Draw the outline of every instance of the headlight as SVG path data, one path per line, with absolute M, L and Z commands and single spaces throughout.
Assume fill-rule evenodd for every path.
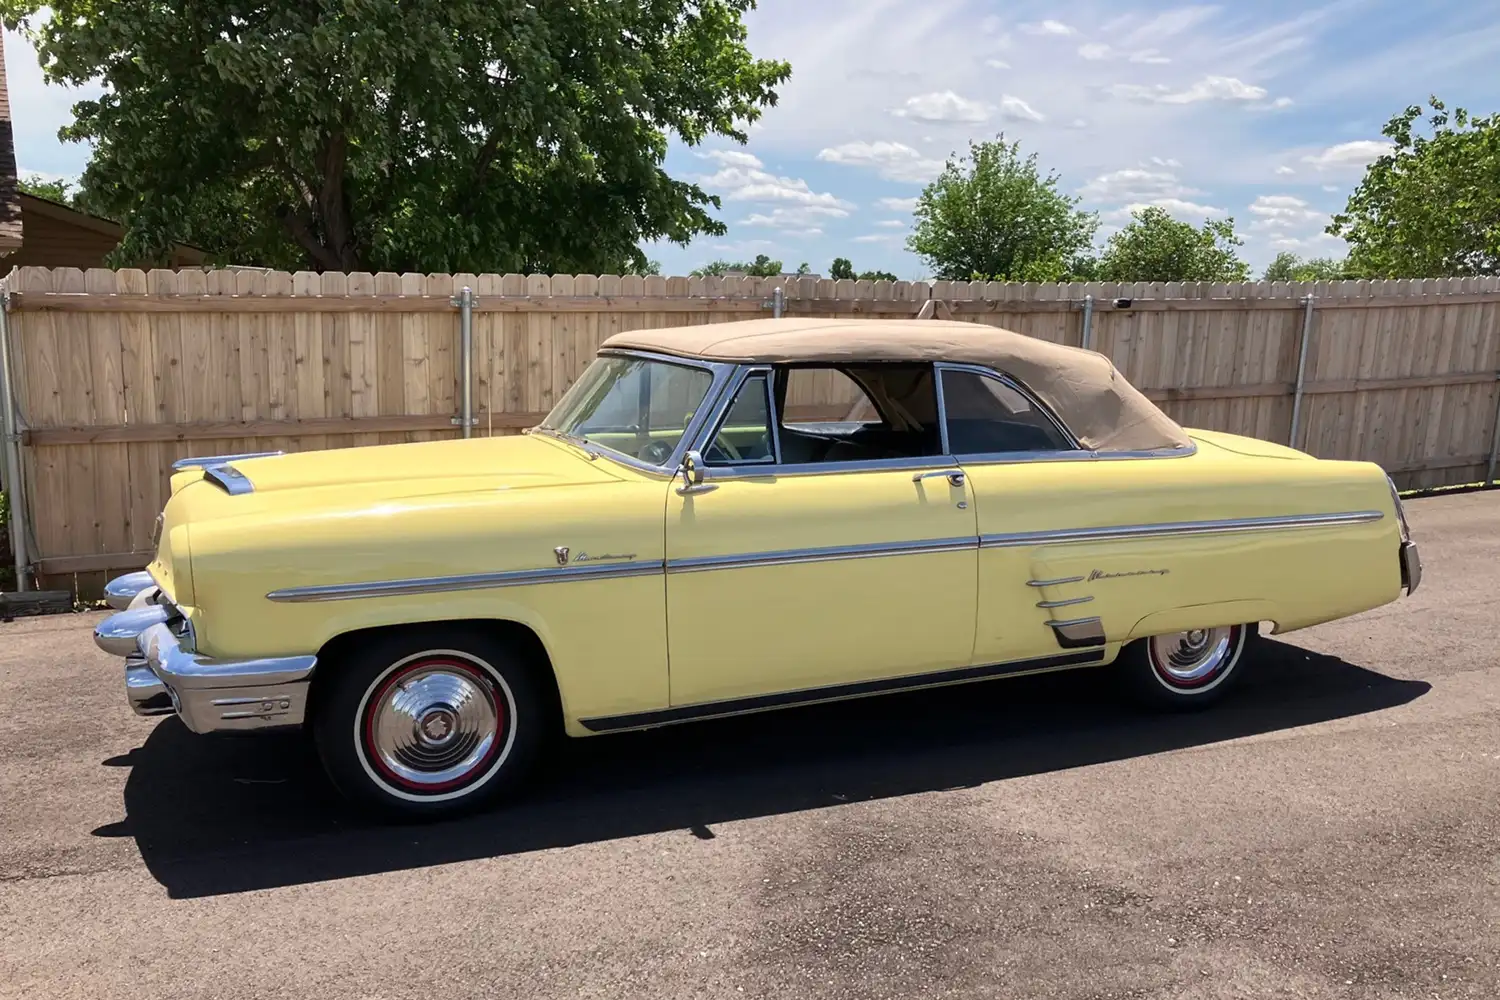
M 1400 529 L 1401 540 L 1405 542 L 1410 540 L 1409 526 L 1405 517 L 1403 504 L 1394 480 L 1388 475 L 1387 480 L 1391 493 Z

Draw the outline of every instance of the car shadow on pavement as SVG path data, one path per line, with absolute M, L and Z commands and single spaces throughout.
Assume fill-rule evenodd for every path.
M 133 837 L 151 874 L 176 898 L 223 894 L 539 850 L 673 830 L 708 840 L 716 823 L 902 795 L 963 787 L 1185 748 L 1377 711 L 1411 702 L 1431 688 L 1425 682 L 1394 679 L 1344 661 L 1269 639 L 1234 695 L 1209 712 L 1180 715 L 1145 715 L 1120 704 L 1101 676 L 1085 670 L 947 688 L 584 740 L 567 740 L 530 792 L 517 801 L 474 816 L 421 826 L 382 826 L 347 810 L 323 777 L 310 744 L 303 737 L 202 738 L 189 733 L 175 718 L 162 721 L 143 745 L 104 763 L 132 768 L 125 790 L 126 820 L 96 829 L 96 836 Z

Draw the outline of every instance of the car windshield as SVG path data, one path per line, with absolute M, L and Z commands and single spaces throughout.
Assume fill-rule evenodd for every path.
M 702 404 L 712 382 L 712 373 L 705 368 L 628 356 L 606 356 L 595 359 L 540 426 L 544 429 L 590 442 L 654 465 L 664 465 L 674 453 L 689 422 Z

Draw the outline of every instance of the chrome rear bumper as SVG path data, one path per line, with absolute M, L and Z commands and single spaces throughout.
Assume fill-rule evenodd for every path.
M 232 660 L 216 659 L 191 652 L 191 636 L 180 616 L 167 604 L 145 603 L 110 616 L 95 629 L 95 642 L 101 649 L 125 657 L 125 683 L 127 699 L 135 713 L 148 716 L 176 713 L 192 732 L 246 731 L 301 726 L 306 716 L 307 694 L 317 658 L 313 655 Z
M 1420 583 L 1422 576 L 1422 566 L 1419 553 L 1416 544 L 1408 540 L 1401 543 L 1400 556 L 1402 582 L 1408 596 L 1414 593 Z

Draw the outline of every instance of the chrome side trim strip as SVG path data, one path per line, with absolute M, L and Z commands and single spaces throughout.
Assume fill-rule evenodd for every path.
M 1036 607 L 1043 609 L 1048 609 L 1064 607 L 1088 603 L 1095 599 L 1091 596 L 1083 596 L 1074 598 L 1050 601 L 1044 601 L 1036 603 Z
M 689 705 L 607 717 L 580 719 L 579 723 L 592 732 L 608 732 L 717 718 L 796 705 L 840 700 L 928 687 L 984 680 L 1022 673 L 1033 673 L 1094 665 L 1103 660 L 1103 650 L 1055 654 L 1045 657 L 876 680 Z
M 174 462 L 171 467 L 174 472 L 194 468 L 204 468 L 231 463 L 235 461 L 265 457 L 273 457 L 283 455 L 283 451 L 277 451 L 244 453 L 181 459 Z
M 956 537 L 895 544 L 883 543 L 783 550 L 771 552 L 685 558 L 667 560 L 667 573 L 699 572 L 731 568 L 744 568 L 910 555 L 973 551 L 978 547 L 974 537 Z
M 1125 540 L 1187 535 L 1231 533 L 1286 529 L 1341 526 L 1379 521 L 1385 516 L 1381 511 L 1369 510 L 1339 513 L 1283 516 L 1100 527 L 985 535 L 981 537 L 981 548 L 995 548 L 1105 540 Z
M 1069 577 L 1046 580 L 1031 580 L 1026 584 L 1031 587 L 1042 588 L 1064 585 L 1082 582 L 1086 579 L 1084 576 Z
M 584 565 L 478 574 L 403 579 L 375 582 L 298 587 L 275 590 L 266 595 L 271 602 L 298 603 L 415 595 L 442 592 L 476 590 L 587 580 L 625 578 L 658 575 L 664 571 L 662 561 L 613 565 Z

